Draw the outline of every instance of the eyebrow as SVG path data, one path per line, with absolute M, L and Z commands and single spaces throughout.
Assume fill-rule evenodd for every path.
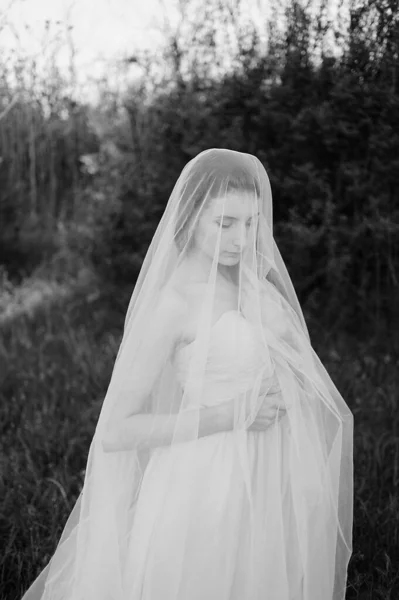
M 227 218 L 235 220 L 238 220 L 237 217 L 232 216 L 225 214 L 221 214 L 223 215 L 218 215 L 214 218 Z M 260 214 L 260 212 L 258 212 L 254 214 L 256 215 L 252 215 L 247 218 L 251 219 L 254 216 L 259 216 Z

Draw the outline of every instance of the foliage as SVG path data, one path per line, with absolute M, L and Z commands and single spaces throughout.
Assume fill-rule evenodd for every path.
M 124 316 L 128 304 L 130 288 L 102 286 L 80 291 L 74 298 L 62 299 L 44 307 L 31 316 L 22 316 L 3 329 L 0 356 L 3 366 L 0 393 L 0 438 L 1 472 L 0 529 L 6 544 L 0 558 L 0 568 L 4 576 L 0 584 L 0 597 L 17 600 L 52 556 L 68 516 L 82 488 L 87 455 L 120 340 Z M 310 332 L 315 350 L 355 415 L 355 494 L 354 553 L 350 565 L 348 598 L 371 598 L 396 597 L 398 590 L 397 572 L 399 531 L 397 513 L 399 417 L 397 412 L 399 349 L 394 332 L 380 331 L 374 337 L 350 336 L 340 328 L 327 328 L 314 317 L 310 322 Z
M 175 79 L 158 87 L 148 100 L 145 87 L 133 89 L 125 100 L 127 129 L 131 132 L 126 155 L 132 163 L 123 180 L 117 214 L 110 220 L 104 252 L 107 257 L 108 276 L 118 281 L 134 279 L 176 179 L 185 163 L 206 147 L 224 147 L 251 152 L 260 158 L 268 171 L 273 191 L 274 221 L 286 235 L 277 239 L 303 302 L 315 294 L 323 301 L 326 319 L 332 316 L 346 304 L 346 322 L 351 323 L 356 316 L 361 320 L 397 319 L 393 301 L 399 295 L 396 269 L 398 254 L 399 95 L 380 58 L 381 69 L 364 76 L 356 57 L 367 42 L 353 24 L 348 49 L 339 59 L 325 53 L 317 66 L 311 60 L 309 19 L 296 4 L 284 39 L 271 40 L 266 54 L 261 52 L 259 39 L 254 32 L 234 69 L 216 78 L 201 75 L 207 68 L 194 68 L 200 60 L 192 61 L 192 69 L 180 66 L 188 51 L 181 40 L 173 40 L 167 56 Z M 350 293 L 350 307 L 344 300 Z

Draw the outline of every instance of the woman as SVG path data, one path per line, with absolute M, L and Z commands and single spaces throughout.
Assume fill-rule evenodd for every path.
M 268 177 L 260 161 L 252 155 L 221 149 L 203 151 L 186 165 L 178 179 L 148 251 L 129 304 L 121 345 L 90 449 L 83 490 L 69 518 L 51 562 L 24 596 L 24 600 L 344 600 L 347 569 L 352 547 L 353 460 L 353 416 L 311 346 L 302 311 L 272 233 L 272 198 Z

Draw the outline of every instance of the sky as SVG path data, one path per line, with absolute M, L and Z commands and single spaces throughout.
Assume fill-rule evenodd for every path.
M 154 50 L 162 44 L 164 37 L 162 32 L 164 20 L 168 20 L 173 28 L 178 13 L 175 7 L 186 0 L 0 0 L 0 49 L 2 61 L 8 60 L 10 65 L 18 58 L 28 64 L 35 59 L 38 72 L 47 70 L 52 56 L 56 56 L 55 61 L 61 71 L 73 78 L 74 85 L 83 91 L 86 89 L 88 94 L 96 88 L 95 79 L 105 77 L 110 86 L 119 84 L 118 78 L 127 78 L 126 69 L 118 70 L 118 60 L 134 53 L 137 48 Z M 269 0 L 240 0 L 256 24 L 267 23 Z M 72 50 L 74 54 L 73 63 L 76 67 L 72 75 L 70 70 Z M 237 0 L 223 0 L 233 7 Z M 138 68 L 133 66 L 129 76 L 134 77 L 134 69 Z
M 133 38 L 138 45 L 142 45 L 150 41 L 148 36 L 152 36 L 152 30 L 160 13 L 160 0 L 4 0 L 0 0 L 0 14 L 7 14 L 1 18 L 7 22 L 7 36 L 10 41 L 15 38 L 15 33 L 23 38 L 23 43 L 28 45 L 33 52 L 35 45 L 45 33 L 46 21 L 50 21 L 52 26 L 61 21 L 65 27 L 69 24 L 73 26 L 75 40 L 80 52 L 88 59 L 98 52 L 113 53 L 121 48 L 128 40 Z
M 6 54 L 12 63 L 16 56 L 35 58 L 39 69 L 47 62 L 51 54 L 56 55 L 56 62 L 63 72 L 67 72 L 71 63 L 70 58 L 73 47 L 77 83 L 83 85 L 93 77 L 99 77 L 107 72 L 110 63 L 122 55 L 131 52 L 136 48 L 155 47 L 162 41 L 159 29 L 161 9 L 159 0 L 0 0 L 0 40 L 3 59 Z

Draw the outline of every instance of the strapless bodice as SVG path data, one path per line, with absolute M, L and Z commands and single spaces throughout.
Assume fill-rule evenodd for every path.
M 237 310 L 230 310 L 222 314 L 211 328 L 208 351 L 204 374 L 204 384 L 201 394 L 201 405 L 212 405 L 236 396 L 240 392 L 245 392 L 253 387 L 256 377 L 270 376 L 272 367 L 269 353 L 261 343 L 252 324 Z M 198 346 L 198 339 L 175 351 L 174 362 L 176 370 L 176 376 L 183 388 L 189 393 L 202 378 L 200 365 L 194 364 L 195 351 Z

